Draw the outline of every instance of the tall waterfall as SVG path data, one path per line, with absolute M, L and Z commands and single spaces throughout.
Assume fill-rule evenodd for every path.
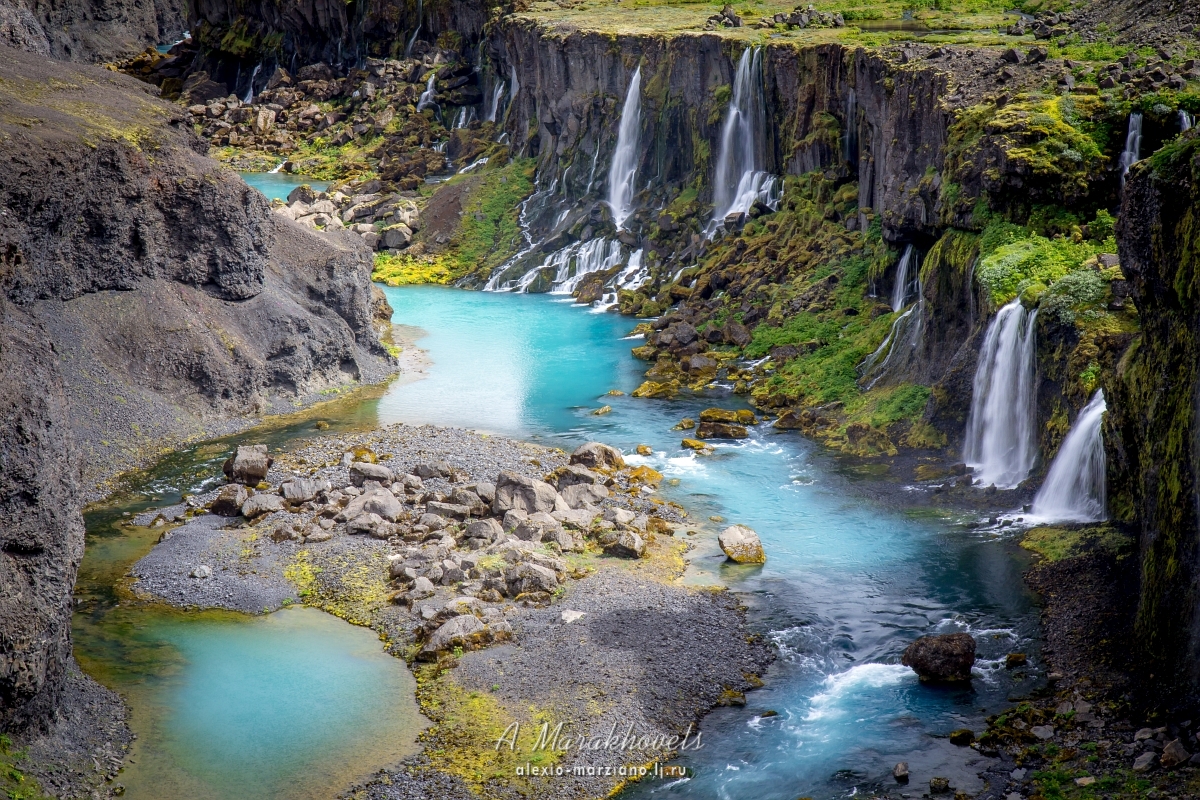
M 1044 483 L 1036 495 L 1032 509 L 1032 516 L 1043 520 L 1089 522 L 1104 520 L 1106 516 L 1106 459 L 1103 445 L 1101 425 L 1106 404 L 1102 389 L 1098 390 L 1079 415 L 1062 444 L 1054 460 Z
M 914 288 L 917 281 L 917 275 L 912 273 L 911 267 L 914 254 L 913 245 L 907 245 L 897 266 L 895 281 L 891 298 L 891 306 L 894 311 L 899 311 L 904 307 Z
M 1195 123 L 1194 117 L 1187 111 L 1183 109 L 1179 109 L 1178 115 L 1181 132 L 1185 132 L 1191 129 Z
M 617 228 L 621 229 L 632 212 L 632 204 L 637 166 L 640 125 L 640 65 L 633 75 L 623 107 L 619 125 L 617 141 L 609 172 L 609 191 L 608 202 Z
M 730 214 L 748 212 L 757 199 L 773 207 L 778 203 L 775 177 L 764 172 L 766 127 L 765 120 L 765 103 L 762 79 L 761 48 L 754 47 L 743 50 L 735 76 L 732 95 L 722 131 L 714 181 L 714 212 L 707 232 L 710 237 Z
M 406 46 L 405 53 L 405 58 L 411 57 L 412 51 L 422 26 L 423 10 L 423 0 L 418 0 L 418 24 Z
M 1141 112 L 1131 112 L 1129 119 L 1125 147 L 1120 157 L 1121 175 L 1121 185 L 1124 186 L 1127 174 L 1132 165 L 1140 159 L 1140 153 L 1142 137 L 1142 130 L 1143 116 Z
M 436 95 L 435 87 L 436 71 L 431 71 L 425 90 L 420 97 L 416 109 L 419 112 L 428 107 L 435 104 L 434 99 Z
M 1035 435 L 1035 397 L 1036 311 L 1028 312 L 1017 299 L 1003 307 L 989 325 L 974 378 L 973 393 L 964 446 L 964 460 L 981 484 L 1006 489 L 1016 487 L 1027 477 L 1033 466 L 1037 453 Z

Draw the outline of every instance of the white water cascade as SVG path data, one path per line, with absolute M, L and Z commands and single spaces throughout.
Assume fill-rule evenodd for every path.
M 645 249 L 640 249 L 630 254 L 626 267 L 620 272 L 612 282 L 611 291 L 605 293 L 601 299 L 593 304 L 593 311 L 600 313 L 605 312 L 617 304 L 620 290 L 634 291 L 646 283 L 650 277 L 648 265 L 644 263 Z
M 989 325 L 974 377 L 973 393 L 963 453 L 965 463 L 972 468 L 979 483 L 1005 489 L 1014 488 L 1022 482 L 1033 468 L 1037 453 L 1035 434 L 1035 393 L 1036 311 L 1028 312 L 1017 299 L 1002 308 Z
M 254 97 L 254 82 L 261 69 L 262 64 L 261 62 L 255 66 L 250 77 L 248 89 L 246 94 L 243 99 L 243 103 L 248 104 L 252 104 Z
M 1142 133 L 1143 115 L 1139 112 L 1131 112 L 1129 119 L 1125 147 L 1120 157 L 1121 175 L 1121 185 L 1123 188 L 1129 168 L 1140 159 Z
M 633 75 L 623 107 L 619 125 L 617 141 L 608 176 L 609 182 L 608 201 L 616 227 L 620 230 L 631 214 L 637 166 L 640 124 L 640 65 Z
M 714 181 L 714 212 L 706 233 L 711 239 L 729 214 L 747 213 L 757 200 L 775 209 L 779 201 L 775 177 L 763 171 L 765 156 L 765 104 L 762 81 L 761 48 L 754 47 L 743 50 L 735 76 L 732 95 L 722 131 Z
M 417 106 L 417 111 L 419 112 L 426 108 L 435 104 L 434 100 L 436 93 L 435 87 L 436 71 L 432 71 L 427 82 L 426 88 L 420 97 Z
M 1191 130 L 1195 123 L 1194 117 L 1187 110 L 1180 109 L 1178 115 L 1181 132 L 1185 132 Z
M 906 302 L 911 295 L 917 281 L 917 274 L 913 273 L 911 267 L 914 255 L 914 248 L 910 243 L 905 249 L 897 265 L 894 287 L 891 297 L 891 306 L 893 311 L 898 311 L 905 307 Z
M 418 0 L 418 24 L 407 44 L 405 50 L 405 58 L 411 57 L 412 51 L 422 26 L 423 12 L 423 0 Z
M 1106 518 L 1106 457 L 1104 451 L 1101 426 L 1106 404 L 1102 389 L 1098 390 L 1081 412 L 1065 438 L 1033 503 L 1032 515 L 1040 520 L 1053 521 L 1096 522 Z
M 548 280 L 550 294 L 572 294 L 583 278 L 590 273 L 612 269 L 620 263 L 622 256 L 620 243 L 615 240 L 610 241 L 601 237 L 585 242 L 576 242 L 548 255 L 542 264 L 531 269 L 522 276 L 510 290 L 517 292 L 528 292 L 539 279 Z
M 504 81 L 500 81 L 493 89 L 490 105 L 486 115 L 486 121 L 492 122 L 496 122 L 501 100 L 505 93 L 506 85 Z

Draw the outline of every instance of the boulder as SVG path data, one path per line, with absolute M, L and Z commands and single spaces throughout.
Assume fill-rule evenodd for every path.
M 583 466 L 572 464 L 559 469 L 547 476 L 547 481 L 553 485 L 560 492 L 570 486 L 581 484 L 595 484 L 604 481 L 603 476 Z
M 493 504 L 493 512 L 500 515 L 512 510 L 518 510 L 530 514 L 538 512 L 549 512 L 554 511 L 558 495 L 554 488 L 545 482 L 506 472 L 501 472 L 496 481 L 496 492 Z
M 419 599 L 430 596 L 435 592 L 434 584 L 427 578 L 423 576 L 419 576 L 414 579 L 412 586 L 409 592 L 410 599 Z
M 923 682 L 944 682 L 967 681 L 971 680 L 971 668 L 975 660 L 976 642 L 970 635 L 965 633 L 957 633 L 922 637 L 910 644 L 902 656 L 901 663 L 912 668 Z
M 298 504 L 313 500 L 321 491 L 329 491 L 331 487 L 330 481 L 307 478 L 297 478 L 283 483 L 280 488 L 282 496 L 290 503 Z
M 376 538 L 388 538 L 389 529 L 382 517 L 375 513 L 363 513 L 351 520 L 346 527 L 347 533 L 354 535 L 367 535 Z
M 248 494 L 246 488 L 240 484 L 231 484 L 222 488 L 218 495 L 213 501 L 210 507 L 212 513 L 221 516 L 234 517 L 239 515 L 243 506 L 248 498 Z
M 468 508 L 470 514 L 477 516 L 482 516 L 486 511 L 488 507 L 477 493 L 468 489 L 459 487 L 454 489 L 450 497 L 449 502 L 459 506 L 464 506 Z M 494 489 L 492 493 L 494 500 Z
M 196 567 L 189 573 L 189 577 L 200 579 L 203 579 L 211 577 L 211 568 L 205 565 L 201 565 Z
M 224 462 L 223 471 L 228 480 L 250 486 L 255 486 L 264 480 L 270 467 L 273 463 L 273 459 L 267 455 L 267 445 L 261 445 L 238 446 L 236 454 Z
M 631 397 L 647 399 L 669 399 L 675 397 L 679 391 L 679 381 L 674 381 L 658 382 L 647 380 L 631 393 Z
M 382 489 L 373 489 L 353 498 L 338 516 L 339 521 L 352 520 L 365 513 L 374 513 L 391 522 L 397 521 L 403 512 L 403 507 L 399 500 L 389 491 Z
M 626 466 L 621 452 L 615 448 L 598 442 L 589 442 L 576 449 L 570 457 L 569 464 L 578 465 L 592 469 L 621 469 Z
M 488 541 L 495 541 L 497 537 L 503 534 L 503 528 L 497 520 L 491 518 L 474 521 L 466 525 L 465 534 L 467 538 L 484 539 Z
M 1147 751 L 1138 756 L 1134 761 L 1132 766 L 1133 772 L 1144 772 L 1148 771 L 1154 767 L 1158 759 L 1158 755 L 1152 751 Z
M 696 430 L 696 438 L 701 439 L 746 439 L 749 435 L 747 430 L 743 425 L 718 422 L 709 422 L 701 421 Z
M 1186 750 L 1179 738 L 1166 743 L 1160 761 L 1161 765 L 1165 768 L 1170 769 L 1185 763 L 1191 758 L 1191 754 Z
M 419 657 L 425 660 L 436 659 L 437 654 L 457 647 L 471 649 L 485 643 L 490 636 L 485 624 L 472 614 L 464 614 L 448 620 L 435 630 L 420 652 Z
M 469 506 L 433 501 L 425 503 L 426 513 L 435 514 L 445 518 L 458 520 L 462 521 L 468 519 L 471 515 L 472 510 Z
M 767 560 L 760 539 L 755 531 L 746 526 L 734 525 L 722 531 L 718 538 L 718 544 L 729 560 L 739 563 L 762 564 Z
M 438 462 L 417 464 L 413 469 L 413 473 L 421 479 L 428 479 L 440 477 L 448 477 L 452 469 L 447 462 L 442 461 Z
M 516 597 L 523 593 L 539 592 L 551 593 L 560 585 L 557 576 L 552 569 L 532 563 L 522 562 L 508 569 L 505 574 L 505 579 L 510 597 Z
M 699 416 L 700 422 L 721 423 L 739 423 L 737 411 L 723 409 L 714 407 L 703 410 Z
M 283 500 L 279 495 L 261 493 L 248 498 L 241 508 L 242 516 L 251 519 L 270 513 L 284 510 Z
M 489 505 L 494 501 L 496 489 L 495 484 L 484 482 L 480 482 L 466 488 L 472 491 L 478 496 L 480 500 Z
M 611 507 L 604 510 L 603 515 L 604 519 L 618 526 L 623 526 L 631 524 L 636 518 L 636 513 L 627 509 Z
M 383 485 L 388 485 L 393 481 L 394 477 L 390 469 L 379 464 L 357 461 L 350 463 L 349 470 L 350 478 L 353 485 L 361 487 L 366 480 L 374 480 Z
M 610 494 L 608 488 L 602 485 L 594 484 L 576 484 L 567 487 L 561 491 L 561 496 L 570 508 L 577 510 L 589 505 L 597 505 Z
M 604 549 L 610 555 L 626 558 L 640 558 L 644 556 L 646 549 L 646 545 L 643 539 L 636 533 L 630 530 L 623 530 L 618 533 L 616 541 Z

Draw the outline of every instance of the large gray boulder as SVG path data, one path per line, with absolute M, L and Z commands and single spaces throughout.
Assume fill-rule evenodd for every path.
M 465 532 L 466 538 L 472 538 L 483 539 L 489 541 L 493 541 L 503 533 L 503 529 L 499 522 L 494 519 L 490 518 L 471 522 L 466 527 Z
M 253 519 L 266 514 L 284 510 L 283 498 L 274 494 L 260 493 L 248 498 L 241 508 L 241 514 L 248 519 Z
M 496 482 L 496 492 L 493 504 L 493 512 L 498 515 L 503 515 L 511 509 L 529 514 L 540 512 L 548 513 L 555 510 L 558 493 L 548 483 L 509 472 L 500 472 Z
M 765 563 L 766 557 L 759 537 L 752 529 L 741 525 L 734 525 L 724 530 L 718 537 L 718 544 L 729 560 L 739 563 L 760 564 Z
M 923 637 L 911 643 L 902 655 L 901 663 L 912 668 L 923 682 L 950 682 L 969 681 L 971 677 L 971 668 L 975 660 L 976 642 L 967 632 Z
M 612 470 L 625 468 L 625 464 L 622 454 L 616 448 L 597 442 L 589 442 L 576 449 L 570 457 L 570 464 L 583 466 L 592 469 L 607 469 Z
M 597 505 L 611 494 L 606 486 L 599 484 L 581 484 L 567 485 L 561 492 L 561 496 L 569 507 L 576 510 L 591 506 Z
M 280 488 L 281 493 L 285 500 L 294 504 L 298 504 L 313 500 L 320 492 L 331 490 L 330 481 L 311 478 L 296 478 L 283 483 Z
M 222 488 L 210 506 L 210 511 L 217 516 L 233 517 L 240 515 L 242 506 L 246 503 L 249 496 L 245 487 L 240 484 L 230 484 Z
M 396 522 L 403 513 L 403 506 L 397 498 L 389 491 L 382 489 L 374 489 L 352 499 L 338 516 L 339 521 L 352 520 L 365 513 L 373 513 L 391 522 Z
M 605 549 L 611 555 L 626 558 L 640 558 L 644 556 L 646 549 L 645 541 L 635 532 L 630 530 L 623 530 L 618 533 L 616 541 Z
M 384 485 L 390 484 L 393 480 L 393 474 L 390 469 L 382 465 L 365 462 L 352 462 L 349 467 L 349 472 L 352 484 L 360 487 L 368 480 L 374 480 Z
M 268 454 L 266 444 L 238 446 L 235 455 L 225 461 L 223 465 L 223 472 L 231 482 L 238 482 L 248 486 L 255 486 L 265 479 L 273 460 Z
M 420 652 L 419 657 L 425 660 L 435 660 L 438 653 L 444 652 L 456 647 L 471 649 L 487 642 L 489 638 L 489 632 L 484 623 L 472 614 L 463 614 L 445 622 L 433 632 Z
M 505 574 L 505 579 L 510 597 L 516 597 L 524 593 L 541 592 L 552 593 L 559 585 L 558 578 L 552 569 L 532 563 L 522 562 L 508 569 Z

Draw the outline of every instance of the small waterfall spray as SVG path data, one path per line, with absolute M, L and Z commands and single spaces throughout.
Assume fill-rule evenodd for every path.
M 905 249 L 897 266 L 894 286 L 891 298 L 891 306 L 893 311 L 898 311 L 905 307 L 906 303 L 912 292 L 917 276 L 914 274 L 910 275 L 914 251 L 913 245 L 909 244 Z
M 843 138 L 843 159 L 848 164 L 853 164 L 857 161 L 858 150 L 857 102 L 855 89 L 851 88 L 848 92 L 845 108 L 845 134 Z
M 405 58 L 411 57 L 412 51 L 422 26 L 423 14 L 423 0 L 418 0 L 418 24 L 407 44 L 405 50 Z
M 632 203 L 638 159 L 638 142 L 640 127 L 640 65 L 633 75 L 623 107 L 619 125 L 617 141 L 609 172 L 609 191 L 608 202 L 617 228 L 621 229 L 632 212 Z
M 1142 135 L 1143 116 L 1141 112 L 1132 112 L 1129 117 L 1127 134 L 1125 146 L 1120 158 L 1121 174 L 1121 186 L 1124 186 L 1127 174 L 1132 165 L 1140 159 L 1140 154 Z
M 1042 519 L 1056 521 L 1094 522 L 1106 519 L 1106 460 L 1102 436 L 1102 419 L 1107 407 L 1102 390 L 1098 390 L 1081 412 L 1065 438 L 1033 503 L 1032 516 Z
M 730 214 L 748 212 L 755 202 L 760 200 L 774 208 L 778 202 L 775 178 L 762 171 L 765 158 L 765 103 L 762 79 L 761 48 L 756 47 L 743 50 L 735 75 L 732 94 L 722 131 L 714 180 L 714 215 L 706 232 L 711 238 Z
M 247 92 L 243 99 L 243 103 L 248 104 L 252 104 L 254 97 L 254 82 L 262 67 L 262 63 L 261 62 L 255 66 L 250 77 Z
M 490 122 L 496 122 L 500 105 L 501 99 L 505 93 L 506 85 L 504 81 L 500 81 L 493 89 L 490 106 L 485 119 Z
M 429 76 L 425 90 L 420 97 L 416 109 L 419 112 L 428 107 L 435 105 L 434 99 L 436 94 L 435 85 L 436 71 L 432 71 Z
M 964 462 L 974 470 L 979 483 L 1005 489 L 1014 488 L 1026 478 L 1033 467 L 1037 452 L 1035 436 L 1035 393 L 1036 311 L 1028 312 L 1017 299 L 1003 307 L 989 325 L 974 377 L 973 392 L 964 448 Z
M 1183 109 L 1179 109 L 1178 115 L 1181 132 L 1185 132 L 1191 130 L 1195 123 L 1194 117 L 1187 111 Z
M 510 65 L 510 82 L 509 105 L 511 106 L 515 99 L 520 89 L 520 85 L 515 67 L 515 65 Z

